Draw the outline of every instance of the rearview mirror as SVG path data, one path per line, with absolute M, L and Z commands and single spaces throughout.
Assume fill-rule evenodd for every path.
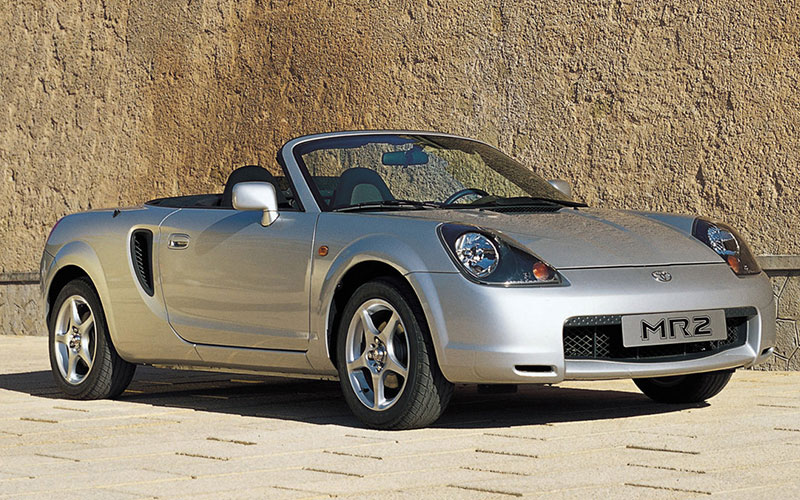
M 428 163 L 430 157 L 418 146 L 413 146 L 410 150 L 402 151 L 396 151 L 383 153 L 382 158 L 382 164 L 390 166 L 400 165 L 404 166 L 415 165 L 423 165 Z
M 563 194 L 570 198 L 572 197 L 571 188 L 570 184 L 565 181 L 557 179 L 553 179 L 548 181 L 551 186 L 552 186 Z
M 233 187 L 232 198 L 233 207 L 237 210 L 248 211 L 254 211 L 259 210 L 263 212 L 261 225 L 265 227 L 271 225 L 279 216 L 276 190 L 272 184 L 267 182 L 242 182 L 237 184 Z

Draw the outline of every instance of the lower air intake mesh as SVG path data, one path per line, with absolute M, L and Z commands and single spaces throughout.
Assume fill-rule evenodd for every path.
M 587 359 L 631 361 L 665 360 L 669 358 L 679 358 L 683 359 L 705 356 L 743 345 L 747 340 L 748 327 L 747 321 L 758 313 L 753 308 L 726 309 L 727 338 L 723 340 L 636 347 L 624 347 L 622 341 L 622 331 L 621 316 L 584 316 L 571 318 L 564 324 L 563 339 L 564 354 L 566 359 Z

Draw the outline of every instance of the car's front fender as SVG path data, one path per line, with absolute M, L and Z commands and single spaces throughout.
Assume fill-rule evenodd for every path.
M 69 267 L 77 267 L 88 276 L 95 288 L 103 305 L 105 319 L 112 337 L 112 343 L 115 339 L 113 335 L 115 331 L 113 307 L 109 298 L 108 286 L 100 259 L 95 251 L 87 242 L 80 240 L 73 240 L 63 245 L 48 259 L 42 259 L 48 263 L 43 271 L 41 288 L 42 292 L 42 299 L 46 305 L 48 317 L 52 304 L 48 303 L 54 279 L 63 270 Z
M 331 368 L 328 342 L 330 314 L 337 287 L 347 273 L 360 264 L 372 262 L 389 266 L 399 274 L 405 276 L 414 272 L 458 272 L 445 252 L 435 232 L 436 224 L 426 221 L 414 221 L 415 228 L 401 224 L 393 224 L 391 233 L 381 230 L 378 218 L 364 217 L 352 218 L 354 225 L 341 224 L 334 220 L 325 221 L 329 217 L 342 214 L 324 214 L 320 219 L 315 239 L 311 281 L 310 325 L 311 341 L 308 354 L 310 362 L 317 368 Z M 328 255 L 320 256 L 316 251 L 323 245 L 328 247 Z M 363 224 L 376 225 L 372 231 L 356 227 Z M 425 301 L 416 287 L 409 281 L 421 302 Z

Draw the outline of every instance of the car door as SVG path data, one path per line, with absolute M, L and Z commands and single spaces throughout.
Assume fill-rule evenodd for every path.
M 261 225 L 262 212 L 225 209 L 181 209 L 162 222 L 159 250 L 159 266 L 162 289 L 169 321 L 178 334 L 187 341 L 200 344 L 303 351 L 307 350 L 309 334 L 309 286 L 311 249 L 317 214 L 294 211 L 282 211 L 275 222 L 266 228 Z

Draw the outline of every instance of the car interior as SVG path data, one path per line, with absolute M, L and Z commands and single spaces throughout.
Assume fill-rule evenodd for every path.
M 202 194 L 161 198 L 149 201 L 145 204 L 171 208 L 207 208 L 233 209 L 232 201 L 233 189 L 236 184 L 243 182 L 268 182 L 273 184 L 276 188 L 279 210 L 296 210 L 297 208 L 291 188 L 288 182 L 284 176 L 275 176 L 262 166 L 248 165 L 236 169 L 230 174 L 226 182 L 222 193 Z
M 232 197 L 234 185 L 243 182 L 270 182 L 277 188 L 278 205 L 280 210 L 298 210 L 292 190 L 284 176 L 275 176 L 266 169 L 255 165 L 247 165 L 236 169 L 229 175 L 222 193 L 181 196 L 155 199 L 147 202 L 148 205 L 172 208 L 210 208 L 233 209 Z M 345 170 L 339 177 L 323 176 L 313 178 L 320 188 L 320 193 L 328 208 L 336 208 L 364 203 L 388 201 L 395 199 L 385 182 L 376 171 L 365 168 L 356 167 Z

